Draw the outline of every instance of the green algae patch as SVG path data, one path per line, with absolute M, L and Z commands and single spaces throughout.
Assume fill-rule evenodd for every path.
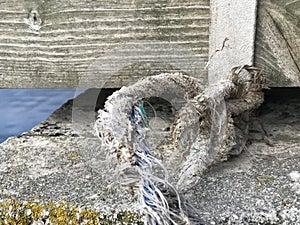
M 142 218 L 138 213 L 129 211 L 118 211 L 114 210 L 110 212 L 99 212 L 95 210 L 85 208 L 81 208 L 71 203 L 59 203 L 49 202 L 43 203 L 36 201 L 26 201 L 22 202 L 15 200 L 7 200 L 3 201 L 0 201 L 0 225 L 22 225 L 37 224 L 60 225 L 114 225 L 142 225 Z

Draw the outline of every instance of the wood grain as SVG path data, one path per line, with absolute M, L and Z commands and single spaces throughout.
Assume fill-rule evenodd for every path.
M 193 76 L 201 76 L 206 80 L 206 74 L 203 70 L 208 58 L 209 0 L 200 1 L 194 0 L 189 1 L 179 0 L 144 0 L 100 1 L 84 0 L 54 1 L 32 0 L 25 1 L 13 0 L 0 0 L 0 88 L 41 88 L 76 87 L 80 86 L 91 87 L 119 87 L 135 81 L 142 76 L 146 76 L 167 70 L 181 70 Z
M 270 86 L 284 87 L 293 86 L 300 86 L 300 0 L 265 0 L 263 1 L 259 1 L 258 19 L 256 39 L 256 47 L 255 62 L 256 66 L 264 68 Z

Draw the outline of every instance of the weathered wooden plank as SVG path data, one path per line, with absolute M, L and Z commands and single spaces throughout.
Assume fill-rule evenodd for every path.
M 256 8 L 257 4 L 255 0 L 223 1 L 225 0 L 210 0 L 211 10 L 211 22 L 209 42 L 209 53 L 210 57 L 208 67 L 208 78 L 210 83 L 214 83 L 220 81 L 220 79 L 226 79 L 230 70 L 234 67 L 242 65 L 252 65 L 254 56 L 255 27 L 256 21 Z
M 112 1 L 71 0 L 67 1 L 47 1 L 31 0 L 27 1 L 9 0 L 2 0 L 0 11 L 0 87 L 12 88 L 57 87 L 78 87 L 78 85 L 85 85 L 89 87 L 101 87 L 105 83 L 105 87 L 119 87 L 144 76 L 170 69 L 176 70 L 190 68 L 187 72 L 191 75 L 199 76 L 207 62 L 208 52 L 209 0 L 198 1 L 170 0 L 159 1 L 155 0 L 131 1 L 132 0 Z M 115 75 L 111 80 L 111 75 Z
M 300 0 L 266 0 L 262 1 L 259 1 L 258 20 L 256 42 L 255 64 L 259 67 L 263 67 L 267 76 L 270 86 L 278 86 L 276 87 L 285 86 L 300 86 Z

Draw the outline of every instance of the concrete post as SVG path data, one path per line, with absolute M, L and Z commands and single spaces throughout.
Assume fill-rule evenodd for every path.
M 211 19 L 209 43 L 209 52 L 208 75 L 209 83 L 214 83 L 226 78 L 230 69 L 236 66 L 247 64 L 253 64 L 254 54 L 255 27 L 256 23 L 257 0 L 211 0 L 210 3 L 211 15 Z

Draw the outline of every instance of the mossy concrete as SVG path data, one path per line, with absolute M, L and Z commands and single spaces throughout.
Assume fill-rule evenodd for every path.
M 239 156 L 233 157 L 227 161 L 210 168 L 195 187 L 182 195 L 196 210 L 206 224 L 300 224 L 300 178 L 296 175 L 300 173 L 300 146 L 298 141 L 300 126 L 299 114 L 300 102 L 297 96 L 286 98 L 284 94 L 274 97 L 267 94 L 266 101 L 258 111 L 251 117 L 249 141 L 248 146 Z M 82 124 L 74 131 L 72 123 L 72 101 L 69 101 L 46 120 L 28 132 L 18 137 L 11 138 L 0 145 L 0 200 L 14 199 L 20 202 L 28 201 L 34 199 L 42 203 L 51 202 L 58 204 L 63 202 L 75 204 L 80 207 L 97 211 L 128 210 L 136 210 L 136 199 L 128 193 L 126 189 L 117 183 L 113 170 L 115 161 L 105 159 L 105 149 L 100 149 L 98 138 L 94 136 L 91 123 Z M 89 112 L 81 111 L 83 116 Z M 282 135 L 291 137 L 282 139 Z M 164 114 L 164 107 L 159 113 Z M 172 116 L 167 113 L 166 118 Z

